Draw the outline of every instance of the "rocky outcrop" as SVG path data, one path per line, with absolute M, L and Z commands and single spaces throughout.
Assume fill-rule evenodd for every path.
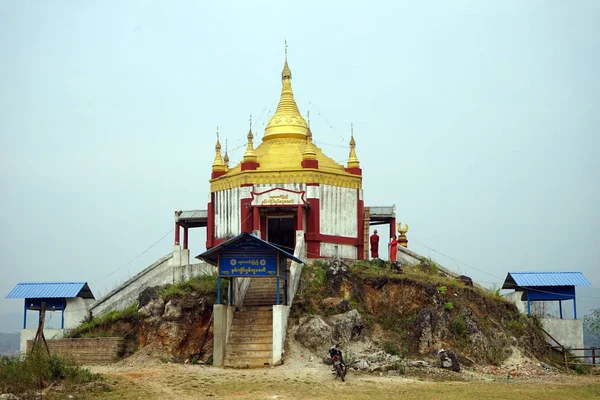
M 139 309 L 138 336 L 140 347 L 151 346 L 157 350 L 166 352 L 181 360 L 187 359 L 191 355 L 196 355 L 201 352 L 204 356 L 212 354 L 212 328 L 209 324 L 212 308 L 212 302 L 207 302 L 203 297 L 189 293 L 184 297 L 173 296 L 166 301 L 159 295 L 158 288 L 147 288 L 139 296 Z
M 339 342 L 343 343 L 360 338 L 363 333 L 365 325 L 364 321 L 360 314 L 356 310 L 352 310 L 345 313 L 335 315 L 325 320 L 321 317 L 316 315 L 301 318 L 299 326 L 295 334 L 295 339 L 309 349 L 318 351 L 325 350 L 334 343 Z
M 438 355 L 440 360 L 440 364 L 441 368 L 447 369 L 451 370 L 455 372 L 460 372 L 461 368 L 457 355 L 453 351 L 449 350 L 439 350 Z
M 300 325 L 295 334 L 295 339 L 306 347 L 312 350 L 324 350 L 330 346 L 332 339 L 332 328 L 319 316 L 311 316 L 300 318 Z

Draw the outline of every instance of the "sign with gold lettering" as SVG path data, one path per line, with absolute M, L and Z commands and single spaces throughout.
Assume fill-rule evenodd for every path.
M 263 192 L 258 193 L 252 192 L 252 200 L 251 205 L 254 206 L 294 206 L 306 205 L 304 190 L 299 192 L 285 189 L 276 188 Z

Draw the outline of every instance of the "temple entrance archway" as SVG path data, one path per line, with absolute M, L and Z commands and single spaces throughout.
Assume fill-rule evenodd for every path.
M 295 215 L 279 216 L 267 216 L 267 241 L 281 248 L 285 251 L 292 253 L 294 252 L 295 244 L 295 230 L 296 228 Z

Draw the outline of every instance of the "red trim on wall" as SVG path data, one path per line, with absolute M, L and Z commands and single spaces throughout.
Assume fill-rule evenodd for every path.
M 256 170 L 260 165 L 259 163 L 250 161 L 246 161 L 248 162 L 242 162 L 241 165 L 241 171 L 254 170 Z
M 211 179 L 215 179 L 226 174 L 228 172 L 226 171 L 213 171 L 211 174 Z
M 351 174 L 358 175 L 362 175 L 362 169 L 360 168 L 345 168 L 345 171 Z
M 318 169 L 318 160 L 304 160 L 301 162 L 301 166 L 304 168 L 311 168 Z
M 315 241 L 329 243 L 351 245 L 358 245 L 358 238 L 352 238 L 339 236 L 318 234 L 312 233 L 306 233 L 305 236 L 307 241 Z
M 307 183 L 306 186 L 320 186 L 320 184 L 318 183 Z
M 184 227 L 183 230 L 183 249 L 188 249 L 188 227 Z

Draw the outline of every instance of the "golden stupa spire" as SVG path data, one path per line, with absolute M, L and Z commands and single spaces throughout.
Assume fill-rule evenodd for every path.
M 250 125 L 249 130 L 247 137 L 248 141 L 247 148 L 243 158 L 243 162 L 257 162 L 257 158 L 253 145 L 252 121 L 252 116 L 250 116 L 249 125 Z
M 263 139 L 263 141 L 279 138 L 288 138 L 305 139 L 308 129 L 308 125 L 300 113 L 294 98 L 291 83 L 292 74 L 288 64 L 287 55 L 287 42 L 285 42 L 285 58 L 284 67 L 282 71 L 282 90 L 278 106 L 274 114 L 268 122 Z
M 317 155 L 316 156 L 315 146 L 312 142 L 312 132 L 310 128 L 310 115 L 307 111 L 308 129 L 306 136 L 306 144 L 303 153 L 303 160 L 315 160 Z
M 348 168 L 360 168 L 359 160 L 358 159 L 356 155 L 355 146 L 356 145 L 355 140 L 353 134 L 353 124 L 351 124 L 351 133 L 350 148 L 350 152 L 348 162 Z
M 228 147 L 228 142 L 226 138 L 225 154 L 223 159 L 224 161 L 225 166 L 225 170 L 228 171 L 229 169 L 229 164 Z
M 225 165 L 222 158 L 220 150 L 221 150 L 221 146 L 219 140 L 219 133 L 218 128 L 217 126 L 217 131 L 216 133 L 217 139 L 215 147 L 216 154 L 213 163 L 212 167 L 212 171 L 226 171 Z

